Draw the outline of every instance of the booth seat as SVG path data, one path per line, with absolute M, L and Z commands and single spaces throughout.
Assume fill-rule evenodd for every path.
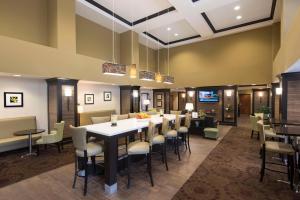
M 4 152 L 6 151 L 13 150 L 26 147 L 28 146 L 28 136 L 15 136 L 14 133 L 18 131 L 30 129 L 35 129 L 37 128 L 36 123 L 36 117 L 34 116 L 28 116 L 24 117 L 8 118 L 0 119 L 0 152 Z M 32 137 L 33 141 L 37 139 L 42 135 L 40 134 L 33 134 Z
M 116 111 L 114 110 L 103 110 L 101 111 L 97 111 L 85 112 L 81 113 L 79 118 L 80 120 L 80 126 L 88 125 L 93 124 L 92 119 L 92 117 L 109 117 L 109 119 L 112 114 L 116 114 Z

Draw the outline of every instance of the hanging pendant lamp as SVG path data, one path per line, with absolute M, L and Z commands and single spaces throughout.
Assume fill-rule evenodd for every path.
M 168 84 L 174 84 L 174 77 L 170 76 L 170 63 L 169 58 L 170 60 L 169 56 L 170 52 L 169 54 L 169 43 L 170 45 L 169 40 L 169 32 L 168 35 L 168 47 L 167 51 L 168 55 L 168 75 L 163 76 L 163 83 Z

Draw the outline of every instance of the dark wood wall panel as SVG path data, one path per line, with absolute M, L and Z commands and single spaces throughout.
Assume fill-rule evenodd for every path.
M 54 127 L 54 123 L 56 123 L 58 119 L 58 105 L 57 98 L 58 98 L 57 93 L 57 85 L 48 85 L 48 114 L 49 122 L 48 127 L 49 131 L 53 129 Z
M 121 103 L 121 114 L 125 114 L 130 113 L 131 104 L 130 100 L 131 102 L 131 90 L 129 89 L 123 89 L 120 91 L 121 95 L 120 96 L 122 100 Z
M 287 84 L 288 89 L 287 100 L 287 119 L 289 120 L 296 121 L 300 122 L 300 80 L 290 80 L 292 81 L 288 81 L 288 86 Z

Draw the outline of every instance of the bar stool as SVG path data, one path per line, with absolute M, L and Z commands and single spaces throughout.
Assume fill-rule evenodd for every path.
M 259 130 L 259 134 L 260 142 L 262 150 L 261 149 L 262 155 L 261 173 L 260 180 L 262 183 L 264 175 L 265 174 L 265 170 L 269 170 L 270 171 L 283 173 L 285 172 L 277 171 L 272 169 L 266 168 L 266 164 L 273 164 L 280 165 L 282 164 L 277 164 L 277 163 L 266 162 L 266 152 L 276 153 L 280 154 L 287 155 L 288 161 L 287 167 L 288 173 L 288 178 L 290 182 L 290 186 L 292 190 L 293 188 L 294 168 L 294 156 L 295 152 L 292 146 L 292 145 L 281 142 L 269 141 L 265 141 L 265 134 L 263 128 L 263 124 L 259 123 L 258 124 Z M 286 166 L 284 165 L 282 165 L 282 166 Z
M 96 156 L 102 153 L 103 149 L 102 145 L 91 142 L 87 143 L 87 135 L 86 128 L 76 127 L 72 127 L 74 126 L 70 125 L 70 128 L 72 136 L 73 144 L 75 148 L 75 171 L 74 175 L 73 188 L 75 188 L 76 181 L 78 174 L 79 171 L 78 166 L 78 157 L 83 158 L 85 175 L 84 176 L 84 196 L 86 195 L 87 191 L 88 171 L 88 158 L 91 157 L 94 169 L 95 170 L 96 165 L 95 160 Z
M 130 169 L 131 157 L 135 155 L 145 155 L 147 159 L 147 170 L 149 174 L 152 188 L 154 185 L 152 176 L 151 157 L 151 147 L 150 142 L 142 141 L 136 141 L 128 144 L 127 157 L 127 167 L 128 179 L 127 188 L 130 188 L 130 180 L 131 182 Z M 147 137 L 151 142 L 153 138 L 152 132 L 153 134 L 155 128 L 154 124 L 150 122 L 149 125 L 147 133 Z
M 188 113 L 186 113 L 185 116 L 185 121 L 184 126 L 180 126 L 178 130 L 177 129 L 178 134 L 183 136 L 183 139 L 185 144 L 186 150 L 187 148 L 189 149 L 189 153 L 191 153 L 189 138 L 190 136 L 189 130 L 191 122 L 191 115 Z

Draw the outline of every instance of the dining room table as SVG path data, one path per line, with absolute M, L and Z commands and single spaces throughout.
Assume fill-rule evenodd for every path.
M 117 192 L 117 171 L 118 149 L 118 138 L 133 135 L 137 133 L 141 133 L 143 131 L 147 130 L 150 121 L 154 123 L 157 126 L 161 126 L 162 122 L 163 122 L 163 118 L 167 118 L 170 122 L 174 122 L 177 116 L 173 114 L 164 114 L 163 116 L 157 115 L 153 115 L 147 119 L 141 119 L 131 118 L 117 121 L 117 125 L 112 126 L 111 122 L 107 122 L 103 123 L 81 126 L 86 128 L 88 136 L 92 136 L 96 138 L 104 141 L 104 172 L 105 180 L 104 189 L 107 194 L 111 194 Z M 180 119 L 184 118 L 186 115 L 179 115 Z

